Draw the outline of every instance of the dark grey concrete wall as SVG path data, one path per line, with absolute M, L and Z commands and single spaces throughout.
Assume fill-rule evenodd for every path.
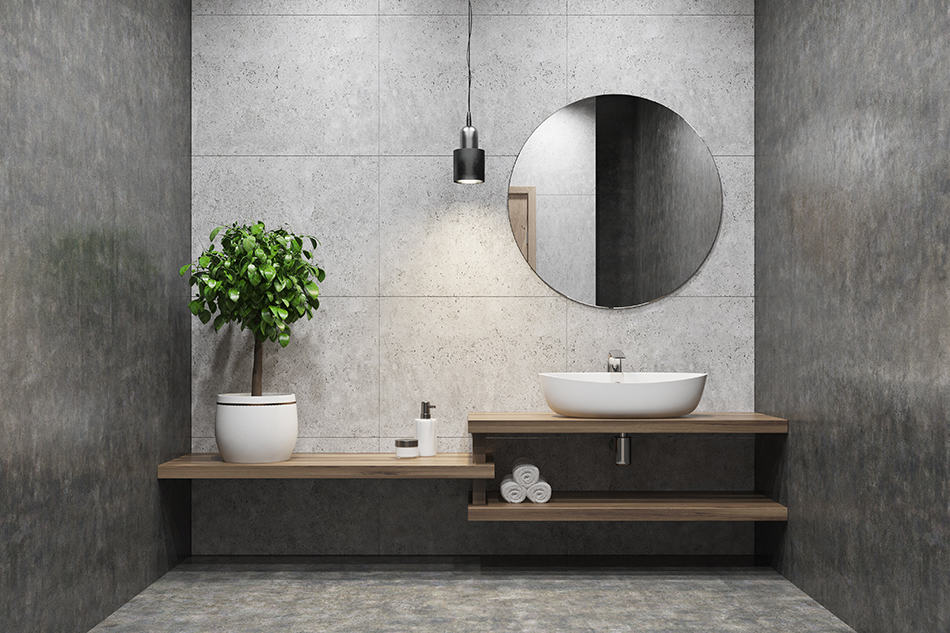
M 80 632 L 86 631 L 188 553 L 188 486 L 159 487 L 154 470 L 161 460 L 189 451 L 190 335 L 186 288 L 176 269 L 190 258 L 190 5 L 184 1 L 45 1 L 5 0 L 0 3 L 0 237 L 0 501 L 0 631 Z
M 805 0 L 756 2 L 756 408 L 791 418 L 791 432 L 784 450 L 770 451 L 760 444 L 760 477 L 768 458 L 780 458 L 778 489 L 791 510 L 787 529 L 778 541 L 776 564 L 785 575 L 862 633 L 936 632 L 950 630 L 950 442 L 947 417 L 950 409 L 950 15 L 946 1 Z

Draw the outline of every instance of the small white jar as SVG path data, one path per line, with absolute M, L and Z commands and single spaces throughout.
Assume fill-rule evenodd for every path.
M 413 458 L 419 456 L 418 440 L 414 438 L 395 439 L 395 450 L 397 458 Z

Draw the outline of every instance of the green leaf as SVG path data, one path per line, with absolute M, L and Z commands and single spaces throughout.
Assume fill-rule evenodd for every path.
M 290 339 L 290 335 L 288 331 L 282 331 L 278 336 L 278 341 L 281 346 L 286 348 L 289 343 Z
M 206 324 L 211 318 L 211 313 L 206 310 L 202 310 L 198 315 L 198 317 L 203 324 Z
M 280 318 L 284 320 L 288 317 L 288 311 L 282 307 L 278 307 L 277 312 Z
M 215 229 L 214 228 L 210 234 L 209 242 L 210 240 L 212 243 L 219 232 L 223 227 L 218 225 Z
M 277 271 L 271 264 L 266 264 L 262 267 L 261 272 L 268 283 L 269 283 L 273 280 L 276 275 Z
M 179 275 L 182 276 L 189 270 L 192 264 L 189 263 L 181 267 L 179 271 Z
M 319 293 L 319 289 L 315 283 L 311 281 L 309 281 L 305 284 L 304 288 L 307 294 L 311 297 L 317 297 Z
M 211 262 L 211 258 L 210 257 L 206 255 L 202 255 L 198 260 L 199 266 L 204 267 L 208 267 Z
M 260 313 L 261 319 L 268 324 L 274 324 L 274 317 L 267 309 L 262 309 Z
M 261 221 L 251 227 L 251 231 L 253 235 L 257 235 L 261 234 L 264 230 L 264 225 Z
M 215 318 L 213 325 L 216 331 L 220 330 L 222 326 L 226 324 L 228 319 L 224 315 L 220 315 Z
M 230 288 L 228 291 L 228 296 L 232 302 L 237 302 L 240 297 L 240 293 L 238 289 L 234 288 Z
M 255 247 L 256 243 L 255 239 L 251 236 L 246 236 L 242 242 L 242 246 L 245 252 L 249 253 L 253 252 Z
M 325 271 L 322 269 L 318 269 L 317 276 L 318 281 L 323 282 L 325 278 Z
M 203 302 L 199 300 L 194 300 L 189 303 L 190 312 L 194 315 L 199 315 L 203 308 Z

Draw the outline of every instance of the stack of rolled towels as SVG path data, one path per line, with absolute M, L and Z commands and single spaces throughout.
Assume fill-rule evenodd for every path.
M 526 500 L 536 503 L 546 503 L 551 499 L 552 491 L 551 486 L 541 477 L 539 467 L 522 457 L 514 461 L 513 472 L 502 479 L 500 486 L 501 497 L 508 503 L 521 503 Z

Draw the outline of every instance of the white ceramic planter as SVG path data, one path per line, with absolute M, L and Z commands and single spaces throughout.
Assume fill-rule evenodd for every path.
M 297 408 L 294 394 L 266 393 L 260 397 L 242 393 L 218 394 L 215 429 L 218 448 L 224 461 L 238 463 L 269 463 L 289 460 L 295 446 L 298 431 Z

